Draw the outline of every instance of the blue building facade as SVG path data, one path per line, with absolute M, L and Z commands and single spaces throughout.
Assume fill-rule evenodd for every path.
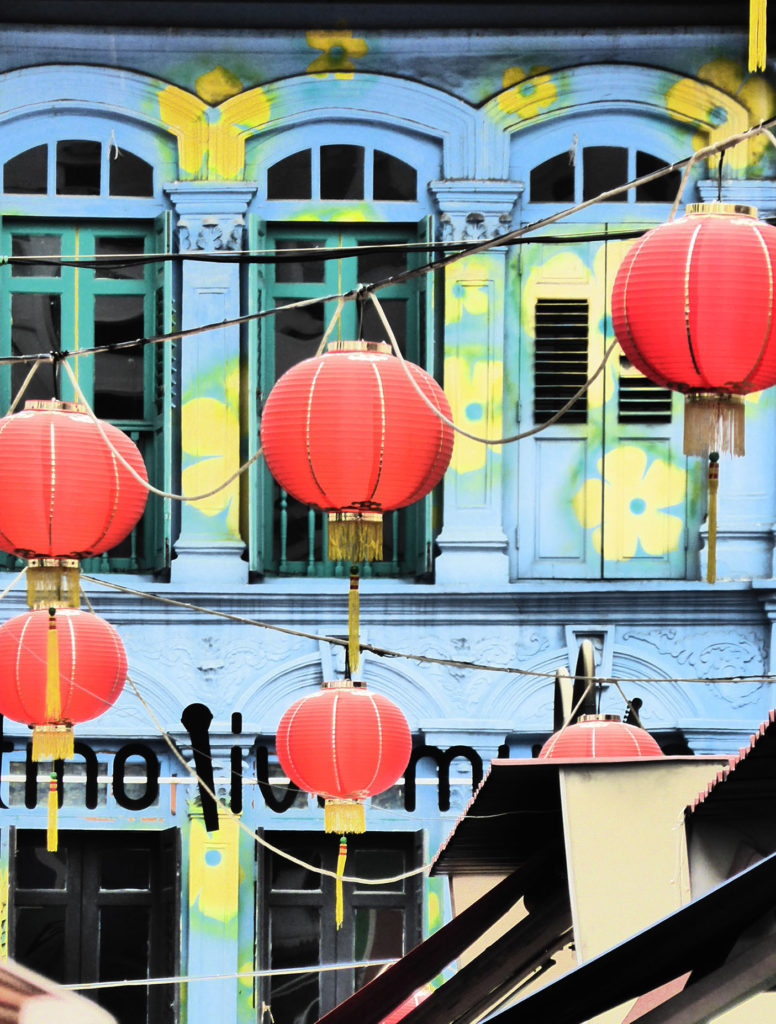
M 334 869 L 337 841 L 324 835 L 316 799 L 289 790 L 273 752 L 277 721 L 292 701 L 345 672 L 343 648 L 326 640 L 347 634 L 347 567 L 325 558 L 321 520 L 278 489 L 259 460 L 230 485 L 205 499 L 182 503 L 153 494 L 141 527 L 118 550 L 84 564 L 87 599 L 118 629 L 127 647 L 130 681 L 112 712 L 77 729 L 77 757 L 64 767 L 60 855 L 41 849 L 47 783 L 28 759 L 26 728 L 5 721 L 0 789 L 0 883 L 4 950 L 65 982 L 184 977 L 206 980 L 101 990 L 119 1021 L 311 1023 L 380 967 L 268 976 L 268 971 L 391 959 L 444 922 L 451 908 L 441 880 L 410 873 L 430 861 L 492 757 L 530 755 L 552 730 L 554 673 L 574 670 L 579 644 L 591 640 L 603 685 L 602 711 L 625 713 L 624 692 L 666 751 L 733 754 L 773 705 L 776 511 L 775 398 L 769 391 L 747 399 L 747 455 L 721 464 L 716 586 L 703 583 L 707 533 L 704 465 L 681 454 L 682 399 L 648 384 L 617 350 L 587 392 L 558 423 L 510 445 L 486 446 L 459 436 L 445 482 L 427 500 L 387 520 L 385 560 L 365 568 L 361 591 L 361 642 L 395 656 L 365 651 L 359 675 L 405 710 L 416 749 L 405 780 L 367 807 L 367 836 L 352 841 L 353 876 L 401 881 L 345 886 L 346 925 L 334 928 Z M 262 401 L 283 369 L 314 352 L 343 292 L 426 263 L 425 243 L 483 241 L 556 215 L 775 115 L 774 76 L 746 71 L 746 24 L 704 24 L 691 4 L 686 25 L 547 24 L 435 27 L 433 7 L 420 7 L 402 29 L 352 16 L 348 26 L 318 28 L 303 4 L 279 20 L 206 26 L 169 3 L 135 25 L 121 3 L 105 24 L 57 24 L 30 6 L 0 36 L 0 254 L 18 259 L 0 267 L 0 356 L 66 351 L 87 401 L 136 439 L 159 490 L 201 495 L 224 481 L 258 449 Z M 461 427 L 492 438 L 523 433 L 551 417 L 598 366 L 613 337 L 609 304 L 615 271 L 635 233 L 668 218 L 681 184 L 678 170 L 549 223 L 517 244 L 497 246 L 377 292 L 405 354 L 438 376 Z M 693 163 L 679 204 L 717 199 L 756 206 L 762 219 L 776 218 L 776 150 L 759 134 L 715 160 Z M 336 336 L 383 337 L 373 309 L 351 301 L 342 309 Z M 68 377 L 43 364 L 25 387 L 27 398 L 74 397 Z M 79 357 L 79 348 L 177 332 L 177 340 Z M 0 405 L 7 410 L 30 366 L 0 366 Z M 25 610 L 20 582 L 3 597 L 3 619 Z M 211 781 L 225 808 L 216 811 L 183 762 Z M 335 260 L 304 259 L 309 249 L 341 250 Z M 3 587 L 22 567 L 7 559 Z

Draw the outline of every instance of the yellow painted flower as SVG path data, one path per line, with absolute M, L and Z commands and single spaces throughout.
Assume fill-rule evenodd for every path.
M 199 76 L 195 81 L 195 90 L 198 96 L 206 103 L 211 106 L 216 106 L 225 100 L 240 93 L 242 89 L 242 82 L 238 77 L 221 65 L 218 65 L 211 70 Z
M 500 436 L 503 386 L 503 364 L 499 362 L 490 362 L 486 359 L 472 360 L 453 355 L 445 360 L 444 369 L 445 391 L 451 406 L 453 421 L 464 429 L 479 436 Z M 486 464 L 487 446 L 456 433 L 451 466 L 456 473 L 465 473 L 480 469 Z
M 709 132 L 697 132 L 692 142 L 695 149 L 720 141 L 750 125 L 769 119 L 776 111 L 776 92 L 764 75 L 748 73 L 741 64 L 728 58 L 718 58 L 702 66 L 698 71 L 698 79 L 683 79 L 670 88 L 666 94 L 667 106 L 681 116 L 694 117 L 705 108 L 705 119 L 713 126 Z M 760 134 L 745 144 L 729 148 L 725 154 L 725 165 L 736 170 L 742 170 L 758 161 L 771 143 L 764 134 Z M 734 108 L 741 103 L 747 110 L 747 124 L 733 123 Z M 704 89 L 704 82 L 711 84 L 733 99 L 728 108 L 718 95 Z
M 184 456 L 193 456 L 196 460 L 183 469 L 181 477 L 184 495 L 205 493 L 219 486 L 239 468 L 239 418 L 236 412 L 224 402 L 214 398 L 198 397 L 183 403 L 181 411 L 181 437 Z M 239 531 L 239 481 L 235 481 L 211 496 L 191 503 L 206 516 L 216 516 L 226 511 L 226 525 L 229 532 L 238 535 Z
M 505 91 L 498 95 L 497 100 L 500 109 L 509 114 L 517 114 L 523 119 L 535 118 L 542 110 L 551 106 L 557 100 L 557 88 L 548 67 L 544 66 L 535 66 L 526 71 L 517 65 L 506 69 L 502 78 L 502 86 Z
M 305 33 L 306 42 L 311 48 L 322 51 L 307 67 L 307 72 L 318 77 L 325 77 L 332 72 L 337 79 L 348 79 L 352 77 L 355 66 L 353 61 L 364 56 L 369 49 L 365 40 L 354 36 L 351 30 L 331 30 L 309 31 Z
M 677 549 L 680 540 L 683 522 L 681 517 L 664 510 L 683 502 L 686 491 L 686 471 L 657 458 L 648 465 L 648 453 L 634 445 L 622 445 L 606 454 L 597 464 L 603 479 L 587 479 L 572 499 L 572 508 L 581 525 L 586 529 L 593 528 L 593 543 L 595 548 L 608 561 L 624 561 L 633 558 L 639 545 L 647 555 L 658 556 Z M 601 518 L 602 498 L 604 511 L 603 522 Z
M 239 831 L 237 820 L 225 815 L 220 817 L 218 831 L 211 834 L 206 832 L 203 822 L 197 818 L 192 819 L 189 864 L 189 902 L 192 907 L 197 906 L 201 914 L 208 918 L 223 923 L 236 922 L 238 907 L 239 873 L 238 846 Z

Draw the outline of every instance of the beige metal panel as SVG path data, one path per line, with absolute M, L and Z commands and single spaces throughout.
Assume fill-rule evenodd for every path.
M 452 912 L 456 916 L 497 885 L 507 875 L 461 875 L 450 877 Z M 459 968 L 466 965 L 527 915 L 522 898 L 513 908 L 474 942 L 458 960 Z
M 578 960 L 582 962 L 613 946 L 690 901 L 690 890 L 684 824 L 684 808 L 708 785 L 726 759 L 681 759 L 566 765 L 560 770 L 561 796 L 573 921 Z

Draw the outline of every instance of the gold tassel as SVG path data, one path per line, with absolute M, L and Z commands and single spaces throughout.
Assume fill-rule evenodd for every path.
M 700 392 L 693 392 L 685 395 L 684 436 L 683 454 L 705 457 L 714 452 L 740 456 L 745 455 L 745 409 L 743 396 Z
M 55 723 L 60 721 L 61 714 L 60 676 L 59 665 L 58 638 L 55 608 L 49 608 L 49 615 L 47 646 L 46 697 L 46 721 Z
M 719 454 L 712 451 L 709 455 L 708 478 L 708 512 L 707 523 L 708 527 L 707 542 L 707 573 L 706 578 L 708 583 L 714 583 L 716 578 L 716 546 L 717 524 L 717 502 L 719 467 Z
M 341 835 L 345 833 L 365 833 L 365 814 L 363 804 L 356 800 L 333 798 L 326 798 L 324 808 L 324 829 L 326 833 L 337 833 Z
M 328 514 L 328 560 L 333 561 L 343 560 L 353 562 L 374 561 L 381 560 L 383 556 L 382 535 L 382 517 L 381 513 L 363 512 L 337 512 Z
M 767 0 L 750 0 L 749 41 L 748 69 L 751 72 L 765 70 L 767 54 L 767 18 L 766 14 Z
M 27 603 L 30 608 L 36 609 L 56 607 L 80 608 L 80 563 L 74 559 L 56 559 L 40 558 L 28 560 L 26 576 L 27 586 Z
M 36 762 L 74 758 L 74 737 L 72 727 L 68 722 L 59 722 L 33 726 L 32 735 L 32 760 Z
M 348 655 L 349 675 L 354 675 L 358 668 L 360 651 L 359 646 L 359 571 L 357 566 L 351 566 L 348 603 Z
M 335 894 L 335 923 L 338 931 L 343 923 L 344 915 L 343 884 L 342 877 L 344 875 L 347 852 L 347 838 L 343 835 L 340 840 L 336 871 Z
M 48 803 L 47 836 L 47 850 L 55 853 L 58 849 L 58 826 L 57 822 L 58 808 L 58 780 L 56 772 L 51 772 L 49 784 Z

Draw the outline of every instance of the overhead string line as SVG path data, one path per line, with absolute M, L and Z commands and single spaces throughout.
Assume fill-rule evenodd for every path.
M 416 268 L 411 268 L 375 282 L 359 286 L 346 292 L 314 297 L 281 307 L 266 309 L 238 317 L 148 337 L 79 349 L 78 356 L 97 354 L 135 346 L 182 339 L 205 332 L 243 324 L 292 309 L 341 298 L 349 300 L 363 297 L 364 293 L 379 290 L 444 268 L 469 256 L 485 252 L 492 248 L 524 242 L 545 241 L 545 235 L 535 239 L 525 239 L 528 235 L 598 203 L 610 200 L 632 189 L 642 186 L 706 157 L 720 154 L 729 148 L 776 127 L 776 117 L 696 151 L 691 155 L 558 212 L 482 242 L 428 243 L 404 243 L 399 247 L 410 250 L 413 245 L 433 251 L 453 245 L 455 252 Z M 42 353 L 0 357 L 0 365 L 39 360 L 51 362 L 63 357 L 60 353 Z M 220 262 L 224 255 L 212 254 L 163 254 L 137 258 L 156 262 L 172 258 L 196 258 L 206 262 Z M 318 248 L 291 250 L 296 259 L 300 253 L 313 258 L 339 258 L 350 249 L 322 250 Z M 2 263 L 25 262 L 45 263 L 43 257 L 2 257 Z M 283 262 L 290 250 L 282 250 L 283 257 L 274 256 L 266 262 Z M 253 257 L 247 252 L 239 258 L 249 262 Z M 562 240 L 585 239 L 582 235 Z M 610 239 L 618 236 L 609 231 Z M 112 254 L 107 260 L 117 258 Z
M 200 614 L 210 615 L 243 624 L 346 648 L 349 641 L 345 638 L 317 634 L 265 622 L 149 592 L 142 591 L 83 573 L 81 579 L 93 584 L 145 599 L 182 608 Z M 535 678 L 555 679 L 555 672 L 546 672 L 519 668 L 515 666 L 498 666 L 454 659 L 448 659 L 376 646 L 368 643 L 359 642 L 359 650 L 379 657 L 403 659 L 456 668 L 509 674 Z M 722 684 L 776 681 L 776 674 L 759 674 L 722 677 L 673 677 L 669 680 L 650 677 L 612 677 L 608 676 L 578 677 L 571 675 L 570 678 L 592 678 L 598 682 L 613 684 L 618 682 L 663 683 L 684 682 L 691 683 Z

